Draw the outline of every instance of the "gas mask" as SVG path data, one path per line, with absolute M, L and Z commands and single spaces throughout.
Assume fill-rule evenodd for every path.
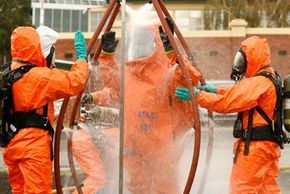
M 240 48 L 236 54 L 232 67 L 232 71 L 230 76 L 232 80 L 237 81 L 241 79 L 244 75 L 246 73 L 247 63 L 246 56 L 242 49 Z
M 47 67 L 51 69 L 55 68 L 55 48 L 53 45 L 50 50 L 50 52 L 48 56 L 46 57 Z

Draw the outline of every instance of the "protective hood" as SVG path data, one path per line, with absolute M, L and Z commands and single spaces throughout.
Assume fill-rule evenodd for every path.
M 41 26 L 36 29 L 36 30 L 40 37 L 40 39 L 42 51 L 44 58 L 48 58 L 47 57 L 50 53 L 52 46 L 56 43 L 58 35 L 58 33 L 52 29 L 46 26 Z
M 42 67 L 46 66 L 46 61 L 42 53 L 39 36 L 35 29 L 31 27 L 17 27 L 13 32 L 11 36 L 11 54 L 13 59 L 16 59 L 29 62 L 38 66 Z M 14 61 L 12 65 L 13 67 L 17 66 Z M 19 66 L 24 65 L 19 63 Z
M 144 57 L 133 60 L 127 61 L 126 64 L 130 69 L 130 70 L 134 75 L 139 76 L 143 74 L 145 70 L 152 73 L 152 69 L 158 68 L 158 65 L 167 65 L 166 60 L 168 60 L 165 54 L 165 53 L 161 39 L 159 33 L 159 25 L 151 25 L 149 26 L 141 26 L 144 28 L 148 28 L 148 29 L 154 37 L 154 49 L 149 56 Z
M 261 69 L 266 66 L 270 64 L 270 49 L 266 39 L 255 36 L 251 36 L 253 37 L 248 38 L 242 42 L 240 48 L 242 49 L 246 56 L 247 63 L 247 67 L 245 77 L 251 77 L 257 73 Z

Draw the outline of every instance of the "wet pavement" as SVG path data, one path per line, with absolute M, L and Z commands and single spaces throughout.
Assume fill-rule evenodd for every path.
M 205 186 L 204 194 L 228 193 L 229 184 L 229 180 L 232 164 L 232 147 L 234 140 L 232 137 L 232 127 L 229 125 L 222 127 L 215 127 L 214 149 L 208 176 L 207 182 Z M 189 132 L 186 134 L 187 142 L 184 153 L 181 159 L 179 169 L 181 175 L 181 188 L 184 188 L 190 165 L 192 156 L 193 148 L 192 140 L 193 136 L 193 132 Z M 207 145 L 207 127 L 203 125 L 202 130 L 202 139 L 200 156 L 198 169 L 196 175 L 194 183 L 192 187 L 191 194 L 197 193 L 199 186 L 201 175 L 205 161 L 205 156 Z M 281 189 L 283 194 L 290 194 L 290 170 L 286 173 L 281 171 L 278 178 Z M 280 160 L 280 167 L 290 167 L 290 145 L 286 145 L 284 150 L 282 152 L 282 156 Z M 66 140 L 64 135 L 61 141 L 61 163 L 60 161 L 62 167 L 68 167 L 67 159 L 66 144 Z M 2 159 L 2 155 L 0 152 L 0 169 L 5 167 Z M 126 194 L 129 192 L 125 191 L 124 193 Z M 0 194 L 2 194 L 1 190 Z
M 234 138 L 232 136 L 232 128 L 229 124 L 225 127 L 215 127 L 214 148 L 209 171 L 207 182 L 205 186 L 204 194 L 228 193 L 229 187 L 229 182 L 233 159 L 232 147 L 234 142 Z M 202 171 L 203 171 L 203 165 L 205 162 L 205 157 L 207 145 L 207 129 L 204 125 L 202 128 L 202 139 L 200 156 L 198 169 L 196 175 L 191 194 L 196 194 L 198 190 Z M 283 194 L 290 194 L 290 170 L 286 173 L 281 171 L 278 180 L 280 186 Z M 189 163 L 188 156 L 192 157 L 192 152 L 193 146 L 187 145 L 181 163 L 181 170 L 185 173 L 181 173 L 187 176 L 188 168 L 184 167 Z M 290 167 L 290 145 L 288 144 L 282 152 L 282 156 L 279 161 L 280 167 Z M 184 185 L 186 180 L 184 178 Z

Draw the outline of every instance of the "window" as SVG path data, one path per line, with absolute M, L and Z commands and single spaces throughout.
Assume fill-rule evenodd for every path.
M 201 30 L 203 29 L 202 12 L 198 10 L 176 10 L 175 13 L 176 23 L 180 29 L 185 30 Z
M 56 3 L 64 3 L 64 0 L 56 0 Z
M 83 4 L 88 5 L 90 5 L 90 0 L 83 0 Z
M 203 25 L 202 18 L 200 17 L 195 17 L 193 16 L 189 18 L 189 25 L 188 29 L 191 30 L 203 30 Z
M 76 10 L 73 10 L 72 13 L 72 18 L 71 22 L 72 26 L 71 31 L 74 32 L 80 30 L 80 24 L 79 26 L 80 22 L 80 11 Z
M 47 27 L 53 28 L 52 25 L 53 18 L 52 17 L 52 10 L 50 9 L 45 9 L 44 12 L 44 25 L 49 26 Z
M 54 11 L 53 9 L 53 15 L 54 19 L 53 24 L 53 29 L 58 32 L 62 31 L 61 30 L 61 12 L 62 10 L 55 9 Z
M 70 32 L 70 28 L 71 14 L 71 10 L 63 10 L 62 21 L 62 32 Z
M 86 11 L 85 13 L 81 11 L 81 31 L 86 32 L 88 31 L 88 12 Z
M 93 32 L 95 31 L 102 18 L 104 14 L 103 12 L 92 12 L 90 15 L 90 20 L 91 18 L 90 23 L 90 31 Z
M 71 59 L 73 57 L 73 53 L 65 53 L 65 56 L 64 54 L 65 59 Z
M 78 30 L 84 31 L 87 32 L 89 24 L 88 23 L 88 15 L 87 6 L 81 6 L 76 11 L 75 7 L 72 11 L 69 7 L 65 7 L 64 5 L 60 5 L 60 7 L 56 7 L 52 9 L 48 8 L 44 8 L 44 25 L 45 25 L 53 29 L 58 32 L 74 32 Z M 33 25 L 37 28 L 40 24 L 40 9 L 38 8 L 32 8 L 33 10 Z M 57 3 L 64 2 L 68 3 L 69 2 L 73 3 L 77 1 L 78 0 L 53 0 Z M 52 0 L 49 0 L 49 2 L 52 2 Z
M 278 54 L 281 56 L 286 56 L 287 54 L 287 50 L 279 50 Z
M 33 15 L 34 19 L 34 26 L 36 26 L 36 27 L 40 25 L 40 9 L 39 8 L 35 8 L 34 11 Z
M 189 25 L 189 11 L 183 10 L 177 10 L 175 13 L 176 23 L 180 29 L 181 30 L 187 30 Z
M 74 4 L 74 0 L 65 0 L 65 3 L 70 4 Z

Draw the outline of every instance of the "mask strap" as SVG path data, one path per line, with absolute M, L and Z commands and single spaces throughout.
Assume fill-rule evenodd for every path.
M 52 61 L 53 55 L 55 51 L 55 47 L 53 45 L 50 50 L 50 52 L 48 56 L 46 57 L 47 67 L 50 68 Z

